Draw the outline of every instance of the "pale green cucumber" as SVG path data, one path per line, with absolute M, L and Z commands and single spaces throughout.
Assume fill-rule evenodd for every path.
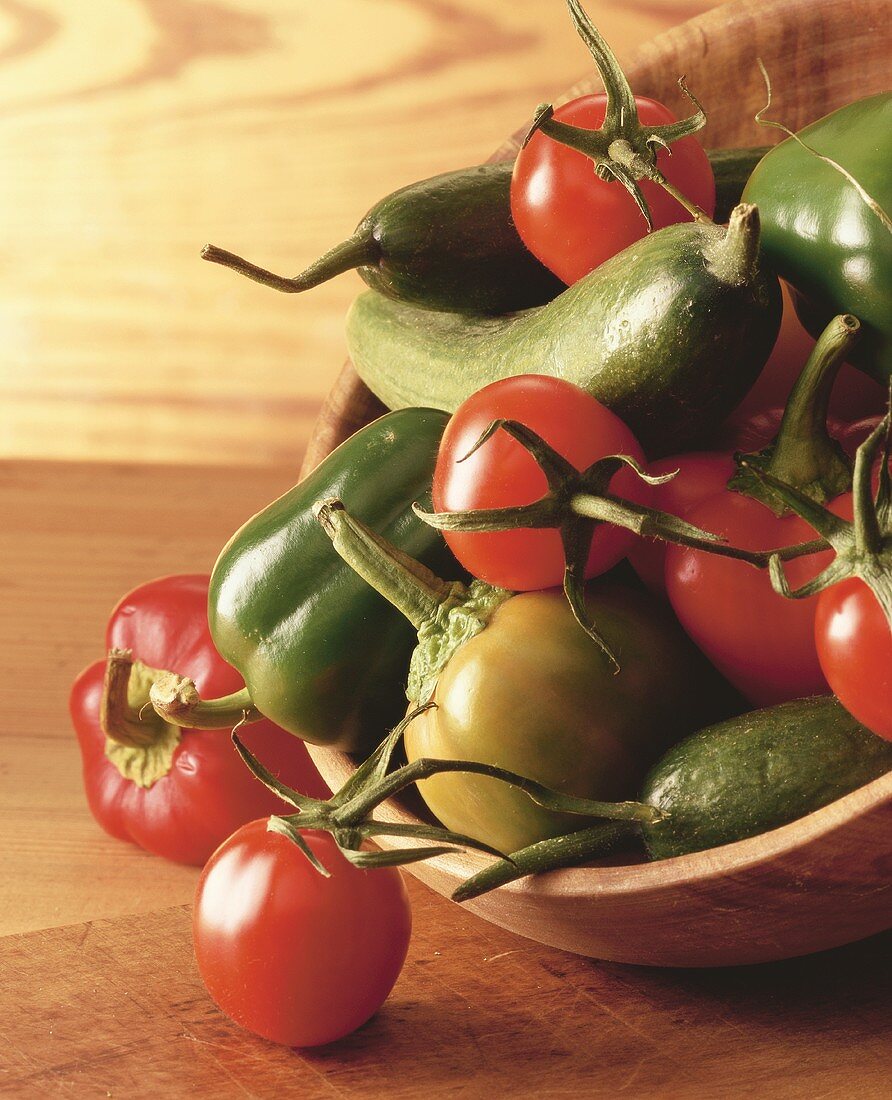
M 391 409 L 420 405 L 452 411 L 470 394 L 499 378 L 528 373 L 554 375 L 578 384 L 622 417 L 638 436 L 651 458 L 693 444 L 735 407 L 755 381 L 775 342 L 782 312 L 779 285 L 773 273 L 759 268 L 759 221 L 756 207 L 742 205 L 733 210 L 728 228 L 693 222 L 675 225 L 652 234 L 625 250 L 545 305 L 501 317 L 482 317 L 424 309 L 368 291 L 355 300 L 347 319 L 348 348 L 355 367 L 370 389 Z

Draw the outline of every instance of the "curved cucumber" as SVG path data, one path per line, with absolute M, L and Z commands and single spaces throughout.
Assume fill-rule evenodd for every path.
M 299 293 L 354 267 L 370 287 L 390 297 L 433 309 L 495 315 L 546 303 L 565 289 L 565 284 L 526 249 L 512 221 L 510 211 L 510 187 L 514 161 L 505 161 L 448 172 L 401 188 L 376 203 L 361 220 L 354 233 L 294 278 L 278 276 L 213 245 L 205 247 L 204 258 L 229 266 L 248 277 L 286 293 Z M 765 149 L 732 149 L 709 152 L 716 180 L 716 221 L 726 220 Z
M 695 733 L 668 751 L 646 777 L 640 800 L 663 811 L 666 816 L 655 824 L 644 826 L 642 832 L 651 859 L 661 859 L 703 850 L 758 835 L 805 816 L 892 770 L 892 744 L 868 731 L 846 712 L 832 695 L 795 701 L 743 715 Z
M 758 268 L 759 219 L 755 206 L 737 206 L 727 229 L 708 223 L 681 223 L 656 232 L 622 252 L 544 306 L 496 319 L 426 310 L 367 291 L 354 302 L 347 320 L 347 343 L 353 363 L 366 384 L 390 408 L 426 405 L 453 411 L 468 395 L 499 378 L 526 373 L 554 375 L 578 384 L 626 420 L 652 458 L 688 445 L 736 406 L 754 382 L 775 343 L 782 303 L 777 277 Z

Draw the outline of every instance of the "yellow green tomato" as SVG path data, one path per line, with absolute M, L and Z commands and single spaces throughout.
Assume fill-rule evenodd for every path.
M 646 772 L 667 747 L 705 723 L 729 713 L 727 689 L 671 617 L 647 595 L 609 581 L 597 581 L 587 587 L 588 611 L 620 664 L 619 673 L 574 618 L 563 592 L 552 590 L 515 595 L 498 605 L 484 629 L 457 648 L 438 677 L 433 697 L 436 706 L 411 721 L 404 735 L 408 760 L 431 757 L 478 761 L 514 771 L 564 793 L 596 800 L 632 799 Z M 544 810 L 516 788 L 486 776 L 446 772 L 419 783 L 421 794 L 433 814 L 447 827 L 508 852 L 590 823 L 588 819 Z

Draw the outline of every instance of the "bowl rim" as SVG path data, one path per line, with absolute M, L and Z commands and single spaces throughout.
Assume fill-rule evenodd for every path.
M 542 897 L 581 898 L 643 895 L 728 877 L 816 843 L 840 830 L 852 827 L 856 822 L 888 808 L 892 811 L 892 775 L 891 771 L 809 814 L 779 827 L 742 840 L 662 860 L 566 868 L 520 879 L 501 887 L 499 891 L 534 893 Z M 411 873 L 424 877 L 428 874 L 462 880 L 491 864 L 492 858 L 470 850 L 456 850 L 407 867 Z M 416 821 L 416 817 L 399 803 L 390 801 L 382 804 L 380 818 L 392 822 Z M 378 842 L 382 848 L 393 849 L 413 846 L 415 842 L 404 838 L 379 837 Z M 312 757 L 322 764 L 324 779 L 326 758 L 343 760 L 340 754 L 310 746 Z

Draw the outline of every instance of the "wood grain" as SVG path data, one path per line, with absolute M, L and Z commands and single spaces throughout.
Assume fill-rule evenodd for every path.
M 535 107 L 592 66 L 559 0 L 175 0 L 6 0 L 0 7 L 0 403 L 0 456 L 240 464 L 293 463 L 303 450 L 317 410 L 345 357 L 341 322 L 360 280 L 348 274 L 300 299 L 275 294 L 198 260 L 199 248 L 210 239 L 277 269 L 296 272 L 347 234 L 374 200 L 410 181 L 483 160 Z M 596 18 L 620 52 L 710 4 L 712 0 L 600 0 Z
M 524 941 L 470 916 L 410 882 L 415 926 L 407 964 L 386 1006 L 356 1034 L 325 1048 L 300 1052 L 275 1047 L 242 1031 L 218 1012 L 204 992 L 192 958 L 188 908 L 0 939 L 0 1035 L 0 1096 L 164 1096 L 368 1098 L 411 1100 L 421 1095 L 483 1097 L 495 1091 L 515 1097 L 570 1099 L 578 1096 L 696 1098 L 769 1096 L 778 1100 L 888 1096 L 892 1018 L 888 1011 L 892 937 L 886 936 L 812 959 L 764 967 L 714 972 L 650 971 L 594 963 Z

